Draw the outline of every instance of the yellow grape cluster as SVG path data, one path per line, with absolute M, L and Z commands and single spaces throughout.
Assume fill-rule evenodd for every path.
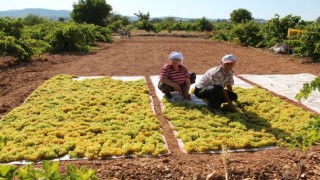
M 185 150 L 189 153 L 192 152 L 204 152 L 221 149 L 224 144 L 231 149 L 248 148 L 256 148 L 265 146 L 278 145 L 287 146 L 291 138 L 302 132 L 302 129 L 315 120 L 315 114 L 311 112 L 306 112 L 302 109 L 286 102 L 262 89 L 255 87 L 251 89 L 235 88 L 235 91 L 238 95 L 239 104 L 234 103 L 238 112 L 231 113 L 231 112 L 220 115 L 211 113 L 206 106 L 199 106 L 182 103 L 170 103 L 164 99 L 164 116 L 169 119 L 178 133 L 177 137 L 183 141 Z
M 31 94 L 27 99 L 26 103 L 14 109 L 2 118 L 0 122 L 0 162 L 8 162 L 25 159 L 33 161 L 57 158 L 69 154 L 70 157 L 79 158 L 86 157 L 92 159 L 100 157 L 104 157 L 126 155 L 156 155 L 168 152 L 161 134 L 160 122 L 154 114 L 150 105 L 149 91 L 144 80 L 130 81 L 126 82 L 119 80 L 115 80 L 109 77 L 103 78 L 75 81 L 73 76 L 65 75 L 58 75 L 47 81 Z

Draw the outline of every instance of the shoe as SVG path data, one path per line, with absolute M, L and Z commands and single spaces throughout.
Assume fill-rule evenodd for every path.
M 165 93 L 165 97 L 169 99 L 173 98 L 172 97 L 172 94 L 170 93 Z
M 215 114 L 223 114 L 223 111 L 220 109 L 211 109 L 211 112 Z

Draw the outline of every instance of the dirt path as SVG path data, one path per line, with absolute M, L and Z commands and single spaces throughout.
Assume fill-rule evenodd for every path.
M 10 68 L 2 67 L 0 71 L 0 114 L 3 115 L 22 103 L 28 95 L 46 80 L 57 74 L 70 74 L 82 76 L 96 75 L 119 76 L 140 75 L 145 76 L 155 104 L 157 117 L 160 119 L 164 134 L 171 152 L 170 156 L 155 158 L 143 158 L 82 161 L 71 161 L 79 166 L 84 165 L 96 169 L 100 178 L 151 179 L 192 179 L 203 179 L 215 169 L 217 179 L 223 178 L 223 166 L 220 155 L 214 154 L 194 154 L 188 155 L 181 153 L 169 125 L 161 114 L 159 102 L 156 97 L 152 84 L 149 78 L 150 75 L 158 75 L 162 65 L 168 61 L 167 56 L 172 51 L 181 51 L 185 58 L 183 63 L 192 71 L 198 74 L 203 74 L 209 68 L 218 64 L 223 55 L 233 53 L 239 58 L 234 70 L 236 75 L 245 74 L 282 74 L 309 73 L 320 76 L 320 64 L 308 64 L 294 58 L 284 55 L 279 55 L 263 50 L 238 46 L 229 43 L 219 42 L 195 38 L 144 37 L 136 36 L 129 39 L 119 39 L 113 44 L 100 44 L 102 50 L 96 53 L 88 55 L 46 55 L 47 61 L 39 61 Z M 304 152 L 298 150 L 293 151 L 283 148 L 272 150 L 249 153 L 234 153 L 230 155 L 230 161 L 229 170 L 233 179 L 251 178 L 258 179 L 293 179 L 299 172 L 299 163 L 304 164 L 306 169 L 305 173 L 308 179 L 317 179 L 320 175 L 320 144 Z M 65 165 L 71 162 L 61 162 L 62 170 L 66 169 Z M 4 60 L 0 59 L 0 67 Z

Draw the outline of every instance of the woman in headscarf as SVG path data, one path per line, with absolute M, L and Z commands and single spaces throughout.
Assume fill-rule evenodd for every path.
M 166 64 L 162 67 L 160 75 L 160 80 L 158 86 L 159 89 L 164 93 L 167 98 L 172 98 L 172 96 L 171 92 L 175 91 L 180 94 L 184 96 L 184 99 L 191 100 L 191 96 L 189 93 L 190 85 L 195 82 L 196 74 L 194 73 L 189 73 L 188 69 L 183 64 L 182 66 L 183 57 L 182 53 L 174 51 L 170 53 L 169 58 L 169 63 Z

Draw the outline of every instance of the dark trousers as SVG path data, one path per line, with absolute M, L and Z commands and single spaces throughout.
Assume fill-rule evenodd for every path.
M 160 81 L 159 80 L 158 87 L 163 93 L 167 93 L 174 92 L 175 90 L 174 88 L 168 85 L 163 83 Z M 196 74 L 194 73 L 190 73 L 190 84 L 196 83 L 195 82 L 196 78 Z M 186 87 L 185 83 L 182 85 L 180 85 L 181 90 L 184 92 L 185 92 L 185 87 Z
M 160 81 L 159 80 L 158 87 L 163 93 L 167 93 L 174 92 L 175 90 L 173 87 L 163 83 Z M 185 92 L 185 82 L 182 86 L 181 84 L 180 87 L 183 93 Z
M 195 96 L 201 99 L 206 99 L 208 102 L 208 106 L 213 107 L 211 108 L 219 109 L 221 106 L 221 104 L 227 102 L 223 95 L 223 87 L 220 85 L 215 85 L 211 86 L 203 88 L 195 88 Z M 231 101 L 236 101 L 237 99 L 237 94 L 231 91 L 227 90 L 226 91 Z

